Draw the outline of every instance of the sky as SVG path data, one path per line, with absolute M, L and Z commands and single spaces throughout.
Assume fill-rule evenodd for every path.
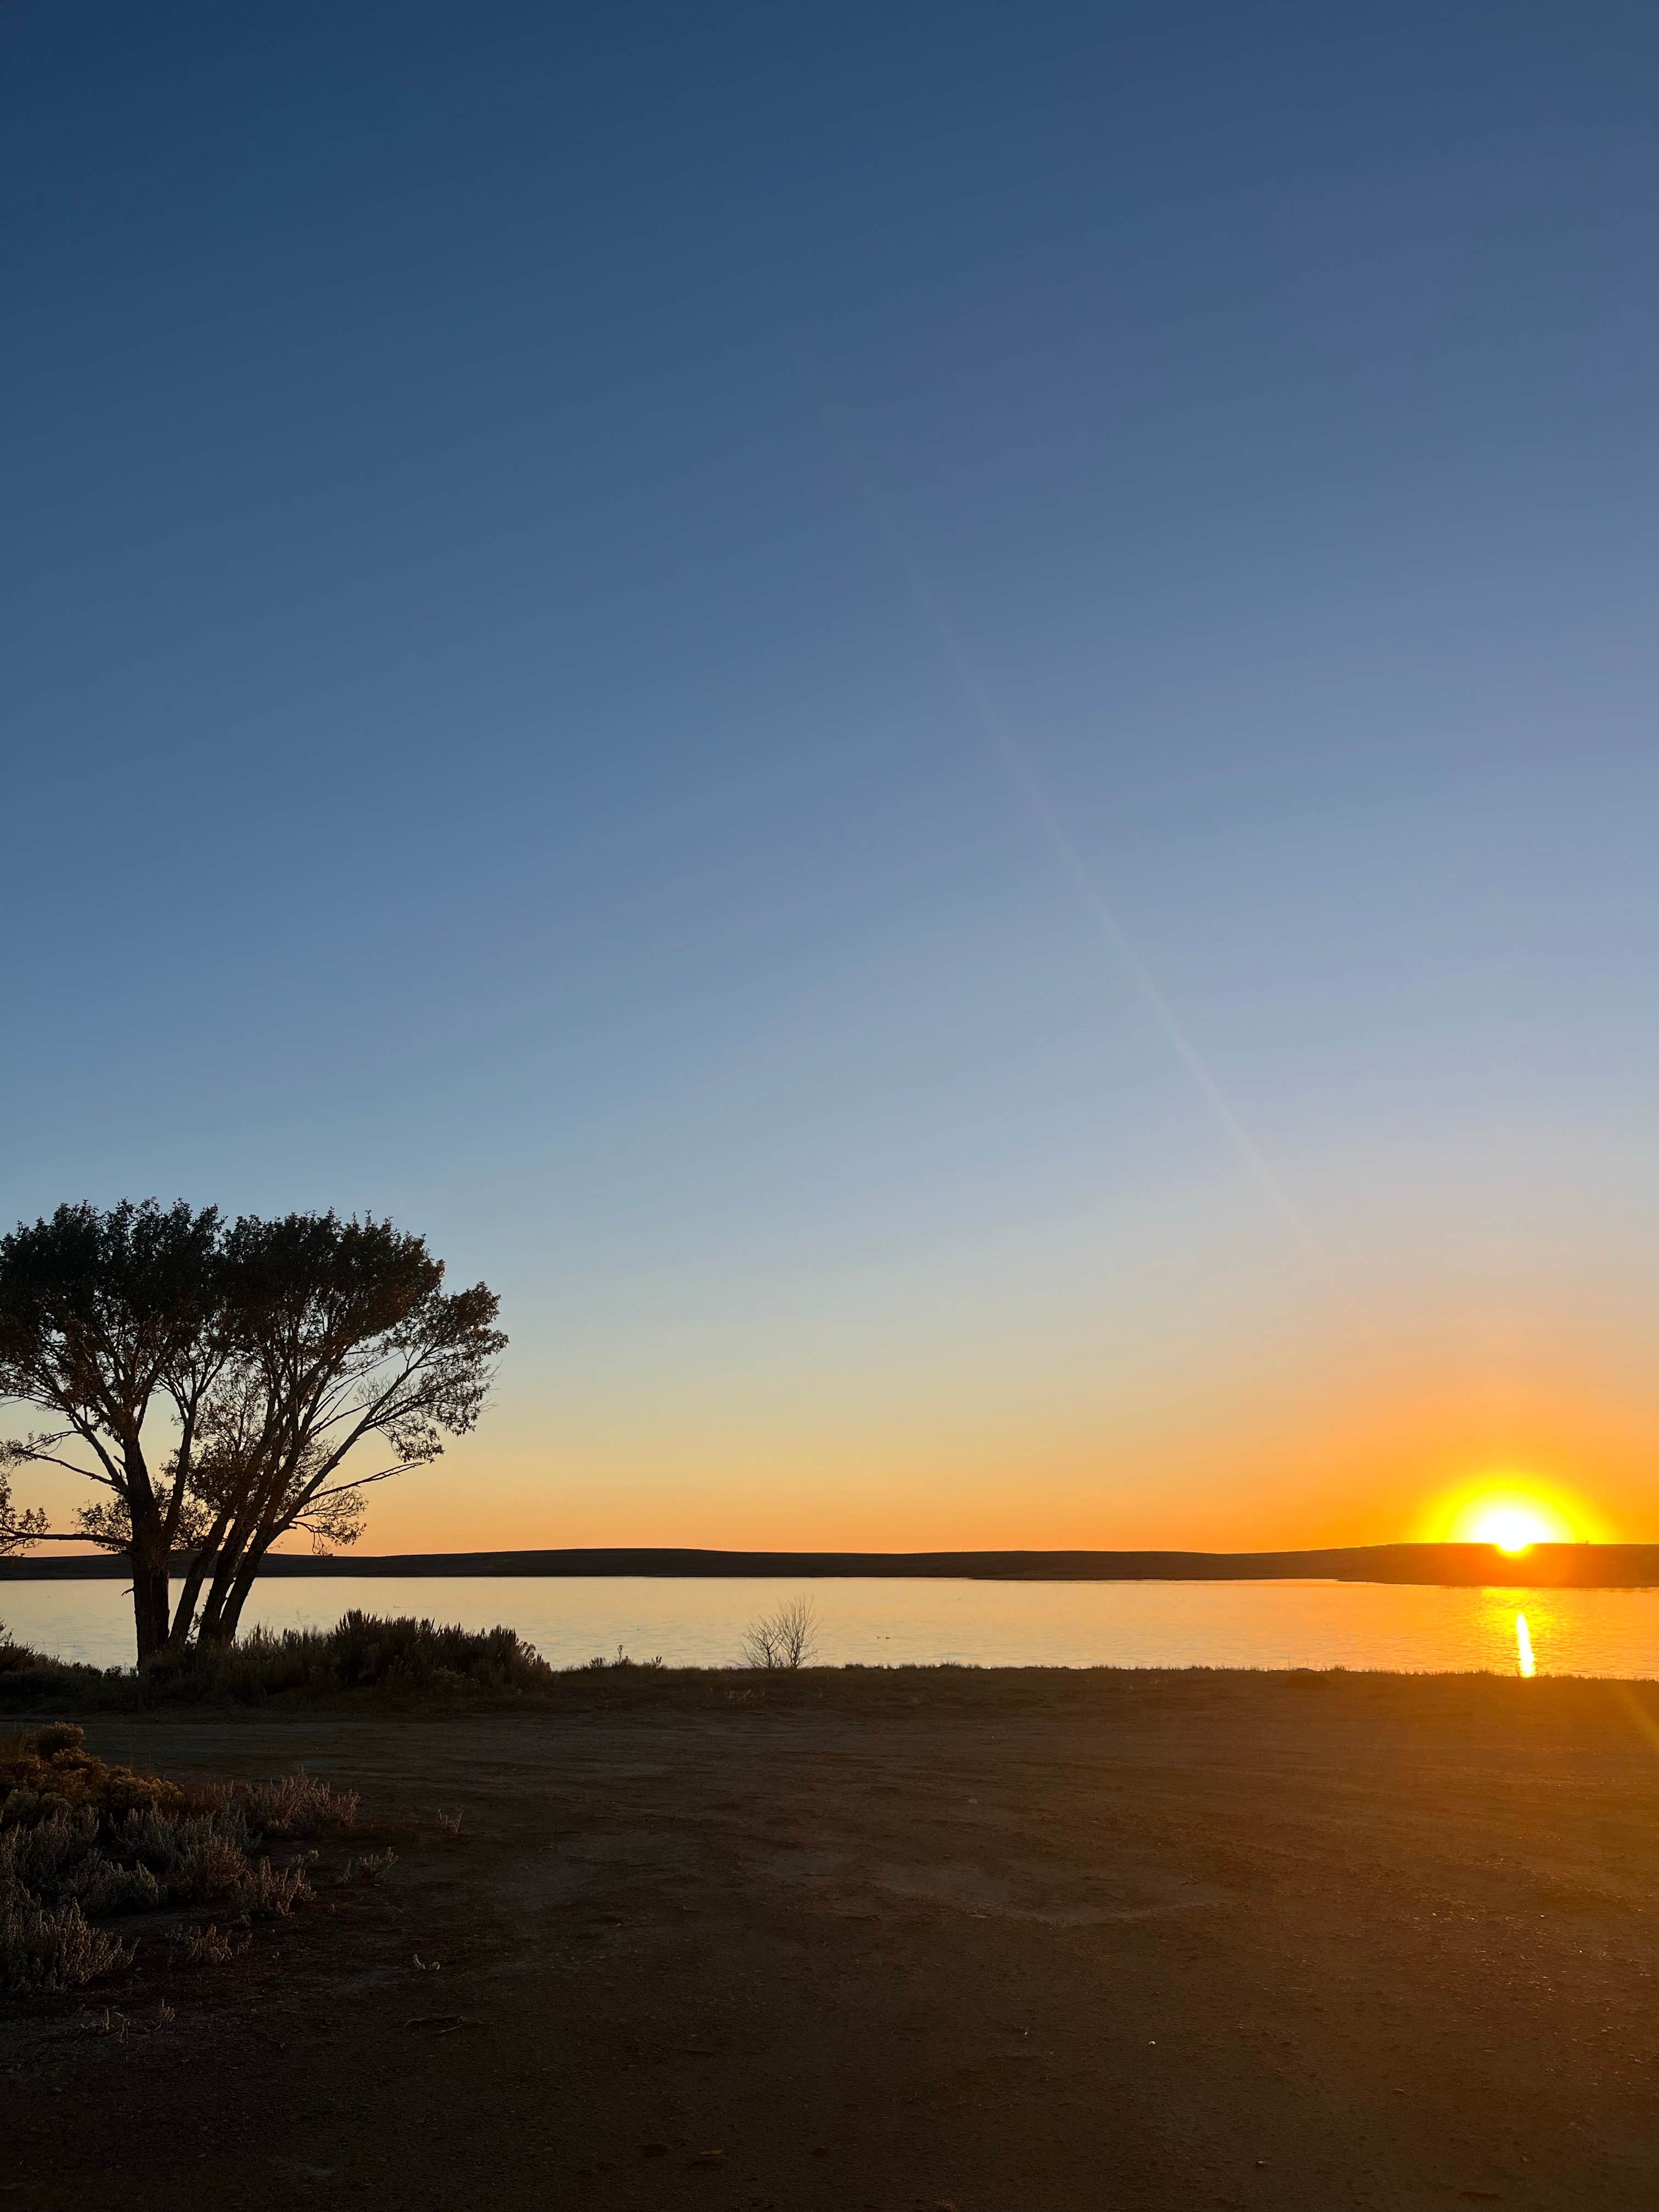
M 1572 1534 L 1659 1540 L 1659 1088 L 1656 576 L 1659 16 L 1634 4 L 1001 4 L 799 6 L 10 0 L 0 10 L 5 847 L 0 1217 L 123 1196 L 387 1214 L 501 1294 L 511 1345 L 478 1432 L 376 1498 L 366 1549 L 613 1543 L 925 1547 L 1337 1543 L 1447 1533 L 1449 1498 L 1498 1479 L 1563 1498 Z

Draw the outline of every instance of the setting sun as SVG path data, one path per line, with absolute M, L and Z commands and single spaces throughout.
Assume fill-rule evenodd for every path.
M 1441 1496 L 1419 1525 L 1422 1540 L 1491 1545 L 1509 1557 L 1519 1557 L 1538 1544 L 1611 1540 L 1614 1533 L 1601 1512 L 1579 1495 L 1554 1482 L 1520 1470 L 1495 1468 Z
M 1556 1528 L 1546 1516 L 1528 1504 L 1499 1502 L 1478 1512 L 1470 1527 L 1468 1540 L 1488 1542 L 1506 1553 L 1520 1554 L 1538 1542 L 1558 1540 Z
M 1587 1522 L 1595 1518 L 1580 1507 L 1579 1502 L 1553 1488 L 1488 1479 L 1442 1501 L 1434 1534 L 1440 1540 L 1491 1545 L 1510 1557 L 1521 1556 L 1536 1544 L 1580 1542 L 1591 1532 Z

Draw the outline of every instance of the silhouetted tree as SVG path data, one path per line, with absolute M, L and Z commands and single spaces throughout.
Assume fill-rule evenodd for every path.
M 55 1425 L 0 1448 L 0 1465 L 49 1464 L 82 1476 L 108 1495 L 79 1514 L 78 1535 L 131 1558 L 137 1656 L 142 1664 L 167 1643 L 170 1554 L 191 1526 L 191 1470 L 204 1408 L 234 1352 L 222 1311 L 217 1209 L 194 1210 L 181 1201 L 166 1211 L 151 1200 L 100 1210 L 90 1205 L 68 1206 L 0 1239 L 0 1395 L 46 1412 Z M 157 1401 L 170 1411 L 177 1430 L 174 1449 L 159 1468 L 149 1458 L 145 1425 Z M 15 1540 L 40 1541 L 47 1533 L 38 1512 Z
M 320 1547 L 354 1540 L 362 1526 L 363 1491 L 439 1456 L 445 1437 L 474 1427 L 505 1337 L 495 1327 L 500 1299 L 483 1285 L 446 1294 L 443 1264 L 431 1256 L 422 1239 L 373 1218 L 343 1220 L 331 1212 L 238 1222 L 224 1241 L 224 1296 L 240 1356 L 208 1407 L 191 1485 L 211 1521 L 199 1553 L 198 1585 L 205 1583 L 198 1633 L 203 1641 L 224 1642 L 234 1637 L 247 1594 L 271 1545 L 296 1528 Z M 188 1634 L 197 1593 L 188 1583 L 174 1624 L 175 1638 Z
M 0 1240 L 0 1395 L 47 1410 L 58 1425 L 0 1447 L 0 1551 L 50 1539 L 43 1513 L 14 1514 L 6 1473 L 20 1464 L 52 1465 L 82 1476 L 107 1494 L 77 1512 L 75 1534 L 131 1559 L 138 1662 L 188 1644 L 200 1606 L 200 1638 L 222 1643 L 234 1637 L 248 1591 L 273 1543 L 299 1528 L 320 1549 L 356 1539 L 365 1489 L 437 1457 L 445 1437 L 474 1426 L 505 1338 L 495 1326 L 500 1302 L 483 1285 L 447 1295 L 441 1267 L 420 1238 L 375 1220 L 297 1213 L 270 1223 L 246 1217 L 225 1231 L 217 1211 L 147 1202 L 68 1206 Z M 173 1421 L 174 1446 L 158 1468 L 150 1460 L 145 1423 L 158 1405 Z M 177 1552 L 189 1554 L 176 1608 L 171 1605 L 170 1570 Z

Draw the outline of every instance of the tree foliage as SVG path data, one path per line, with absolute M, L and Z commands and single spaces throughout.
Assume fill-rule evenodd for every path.
M 7 1465 L 46 1464 L 69 1469 L 107 1494 L 84 1514 L 80 1533 L 131 1557 L 138 1656 L 148 1657 L 167 1640 L 167 1561 L 183 1531 L 194 1449 L 205 1407 L 234 1351 L 219 1285 L 220 1215 L 211 1207 L 196 1211 L 182 1201 L 167 1210 L 151 1200 L 101 1210 L 89 1205 L 60 1206 L 50 1218 L 20 1226 L 0 1242 L 0 1395 L 46 1412 L 53 1425 L 6 1447 Z M 169 1462 L 158 1469 L 148 1456 L 143 1431 L 157 1399 L 171 1408 L 177 1442 Z
M 7 1468 L 9 1448 L 0 1444 L 0 1557 L 22 1550 L 47 1534 L 48 1522 L 44 1510 L 37 1508 L 20 1511 L 14 1509 L 9 1477 Z
M 362 1528 L 364 1491 L 439 1456 L 445 1437 L 474 1427 L 505 1339 L 495 1325 L 500 1301 L 483 1284 L 447 1293 L 442 1267 L 420 1238 L 380 1221 L 313 1213 L 224 1224 L 216 1210 L 144 1204 L 68 1207 L 0 1241 L 0 1394 L 46 1411 L 55 1425 L 4 1447 L 0 1470 L 31 1462 L 70 1469 L 106 1493 L 79 1510 L 75 1534 L 131 1557 L 139 1660 L 191 1638 L 222 1642 L 234 1636 L 247 1593 L 271 1545 L 297 1529 L 321 1550 L 354 1541 Z M 48 1534 L 40 1514 L 16 1517 L 0 1488 L 0 1545 L 39 1541 Z M 152 1466 L 144 1442 L 145 1422 L 158 1402 L 171 1416 L 174 1445 L 161 1467 Z M 188 1554 L 177 1606 L 170 1606 L 169 1570 L 178 1552 Z

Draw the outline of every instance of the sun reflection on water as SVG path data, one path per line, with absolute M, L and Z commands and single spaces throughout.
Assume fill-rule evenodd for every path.
M 1515 1620 L 1518 1674 L 1524 1678 L 1532 1678 L 1535 1672 L 1535 1662 L 1527 1615 L 1522 1612 L 1517 1612 Z

